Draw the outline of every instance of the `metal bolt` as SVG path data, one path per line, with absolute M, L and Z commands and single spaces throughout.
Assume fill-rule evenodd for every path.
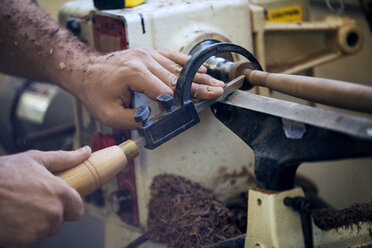
M 136 122 L 142 122 L 142 124 L 144 127 L 147 123 L 148 118 L 151 112 L 149 107 L 147 106 L 142 106 L 138 108 L 134 116 L 134 118 Z
M 161 94 L 163 95 L 160 95 L 156 98 L 158 103 L 168 111 L 168 112 L 171 111 L 172 107 L 173 106 L 175 102 L 173 97 L 169 95 L 165 94 Z

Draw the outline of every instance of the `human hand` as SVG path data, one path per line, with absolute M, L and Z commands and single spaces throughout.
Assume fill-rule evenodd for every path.
M 64 221 L 78 220 L 82 217 L 84 210 L 83 202 L 79 194 L 65 182 L 51 173 L 61 171 L 75 166 L 81 163 L 89 157 L 91 152 L 89 147 L 85 147 L 78 150 L 70 152 L 61 151 L 51 152 L 31 151 L 14 155 L 0 157 L 0 246 L 3 245 L 11 247 L 23 247 L 31 244 L 47 236 L 56 235 L 62 226 Z
M 130 109 L 132 93 L 134 91 L 143 93 L 153 100 L 160 94 L 167 94 L 172 95 L 177 83 L 178 76 L 182 69 L 182 65 L 186 64 L 190 57 L 181 53 L 166 51 L 156 51 L 146 48 L 136 48 L 134 49 L 116 52 L 107 55 L 97 56 L 92 56 L 84 77 L 78 89 L 74 91 L 76 96 L 80 99 L 94 117 L 101 122 L 109 126 L 116 128 L 129 128 L 133 129 L 138 126 L 133 117 L 136 109 Z M 192 85 L 191 96 L 198 99 L 212 99 L 221 96 L 223 92 L 224 83 L 206 74 L 206 67 L 201 67 L 195 77 Z
M 165 51 L 156 51 L 146 48 L 136 48 L 104 55 L 92 50 L 53 20 L 32 1 L 19 1 L 7 0 L 0 5 L 0 20 L 3 16 L 0 28 L 0 33 L 12 33 L 0 39 L 0 71 L 38 81 L 53 82 L 80 99 L 94 117 L 101 122 L 115 128 L 136 128 L 137 124 L 133 117 L 136 110 L 130 108 L 132 91 L 142 92 L 152 99 L 161 94 L 173 94 L 177 79 L 182 67 L 187 61 L 189 57 L 180 53 Z M 201 67 L 192 84 L 191 96 L 198 99 L 207 99 L 216 98 L 223 94 L 224 83 L 205 74 L 207 68 Z M 24 16 L 30 16 L 33 21 L 28 21 Z M 42 32 L 39 27 L 43 27 Z

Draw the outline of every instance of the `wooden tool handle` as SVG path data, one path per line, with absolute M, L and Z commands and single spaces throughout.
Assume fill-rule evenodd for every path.
M 243 73 L 250 84 L 258 86 L 262 86 L 290 95 L 319 103 L 342 108 L 364 112 L 372 113 L 372 87 L 342 81 L 311 77 L 292 75 L 269 73 L 255 70 L 245 69 Z
M 92 153 L 88 160 L 85 161 L 81 164 L 75 167 L 60 173 L 56 175 L 64 180 L 72 187 L 78 191 L 82 197 L 94 191 L 109 181 L 125 168 L 129 160 L 138 155 L 138 148 L 132 140 L 129 140 L 118 146 L 112 146 Z

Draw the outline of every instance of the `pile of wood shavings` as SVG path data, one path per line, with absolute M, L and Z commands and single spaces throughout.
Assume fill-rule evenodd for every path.
M 320 229 L 325 230 L 329 230 L 333 228 L 345 227 L 349 227 L 355 224 L 358 226 L 359 222 L 372 222 L 372 199 L 370 199 L 362 202 L 354 203 L 351 207 L 340 210 L 331 209 L 327 208 L 317 209 L 313 211 L 312 216 L 314 220 L 315 225 L 317 225 Z
M 212 244 L 237 236 L 241 233 L 234 223 L 231 213 L 221 202 L 217 201 L 212 192 L 198 184 L 179 176 L 166 174 L 162 174 L 154 178 L 151 188 L 151 198 L 149 204 L 148 229 L 149 228 L 148 238 L 154 241 L 163 243 L 170 247 L 201 247 Z

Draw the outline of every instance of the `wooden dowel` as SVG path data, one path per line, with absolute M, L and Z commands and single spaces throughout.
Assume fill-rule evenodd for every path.
M 250 84 L 257 86 L 262 86 L 293 96 L 311 101 L 336 107 L 359 111 L 361 112 L 372 113 L 372 87 L 341 81 L 321 78 L 293 75 L 269 73 L 256 70 L 244 69 L 243 73 Z

